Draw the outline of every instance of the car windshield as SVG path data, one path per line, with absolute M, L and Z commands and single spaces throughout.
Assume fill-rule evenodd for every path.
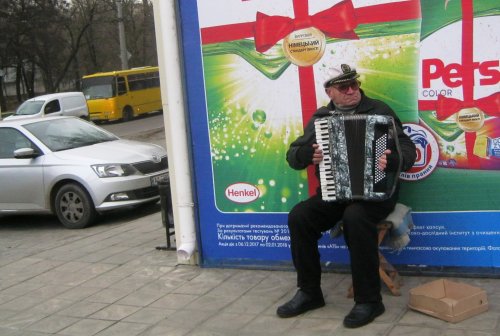
M 26 101 L 19 106 L 15 113 L 15 115 L 33 115 L 39 113 L 41 108 L 44 103 L 44 101 L 40 100 L 36 100 L 34 101 Z
M 103 142 L 118 140 L 119 138 L 92 124 L 78 118 L 64 118 L 62 119 L 50 119 L 46 121 L 42 121 L 26 124 L 24 127 L 34 135 L 52 151 L 59 151 L 87 146 Z

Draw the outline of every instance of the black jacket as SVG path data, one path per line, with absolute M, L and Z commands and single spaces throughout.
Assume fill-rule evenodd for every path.
M 416 158 L 416 149 L 412 140 L 404 133 L 401 122 L 392 109 L 385 103 L 381 101 L 367 97 L 361 89 L 362 98 L 359 105 L 355 110 L 355 114 L 378 115 L 388 115 L 393 117 L 395 121 L 399 142 L 401 153 L 401 159 L 393 148 L 391 153 L 388 157 L 388 163 L 387 170 L 392 171 L 396 171 L 399 165 L 400 159 L 402 164 L 402 171 L 406 171 L 412 167 Z M 314 114 L 304 130 L 304 134 L 291 143 L 289 150 L 287 151 L 286 158 L 291 168 L 298 170 L 303 169 L 312 163 L 313 150 L 312 144 L 316 143 L 314 121 L 318 118 L 327 116 L 335 109 L 332 101 L 325 107 L 319 108 Z

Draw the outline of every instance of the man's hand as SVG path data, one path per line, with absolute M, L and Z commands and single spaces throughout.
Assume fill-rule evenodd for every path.
M 378 166 L 379 170 L 384 171 L 387 167 L 387 163 L 388 163 L 387 159 L 387 155 L 391 154 L 391 150 L 388 149 L 383 152 L 383 154 L 379 157 L 378 162 Z
M 323 159 L 323 154 L 321 149 L 320 149 L 318 144 L 313 144 L 312 146 L 314 150 L 313 156 L 312 160 L 313 164 L 319 164 Z

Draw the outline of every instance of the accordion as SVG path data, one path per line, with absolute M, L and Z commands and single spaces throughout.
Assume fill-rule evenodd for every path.
M 394 120 L 391 116 L 381 115 L 344 115 L 335 111 L 332 115 L 315 120 L 316 141 L 323 153 L 324 159 L 319 165 L 320 187 L 323 201 L 363 200 L 379 201 L 389 198 L 393 193 L 396 187 L 397 179 L 401 171 L 401 163 L 396 172 L 386 172 L 378 169 L 378 159 L 387 148 L 395 147 L 400 157 L 399 144 Z

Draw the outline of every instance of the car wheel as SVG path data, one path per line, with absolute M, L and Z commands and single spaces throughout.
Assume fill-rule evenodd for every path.
M 55 198 L 55 203 L 54 205 L 56 214 L 59 220 L 66 228 L 73 229 L 78 229 L 85 228 L 93 222 L 97 214 L 92 201 L 88 193 L 81 186 L 71 183 L 62 186 L 58 191 Z

